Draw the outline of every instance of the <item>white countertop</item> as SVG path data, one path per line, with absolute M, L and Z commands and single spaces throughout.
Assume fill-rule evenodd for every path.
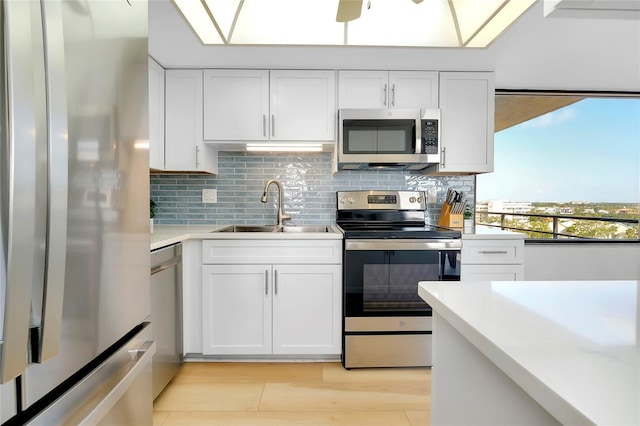
M 527 236 L 522 233 L 498 229 L 481 225 L 477 225 L 479 226 L 475 226 L 469 230 L 462 230 L 462 240 L 481 239 L 523 239 Z
M 192 239 L 279 239 L 284 240 L 307 239 L 342 239 L 342 234 L 334 225 L 329 225 L 332 232 L 320 233 L 284 233 L 250 232 L 235 233 L 231 232 L 219 233 L 214 232 L 232 225 L 154 225 L 154 232 L 150 234 L 150 249 L 154 250 L 162 247 Z
M 321 233 L 262 233 L 258 232 L 240 233 L 215 233 L 215 231 L 232 225 L 226 225 L 154 225 L 154 232 L 150 234 L 151 250 L 191 239 L 268 239 L 276 238 L 279 239 L 342 239 L 342 235 L 335 225 L 328 225 L 333 232 Z M 481 239 L 521 239 L 525 237 L 524 234 L 483 226 L 475 226 L 472 231 L 462 233 L 462 240 Z
M 535 281 L 496 282 L 420 282 L 419 295 L 439 314 L 562 424 L 640 425 L 640 281 Z

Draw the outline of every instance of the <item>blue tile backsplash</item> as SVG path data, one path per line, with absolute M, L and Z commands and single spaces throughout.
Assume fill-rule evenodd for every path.
M 183 174 L 150 174 L 151 198 L 157 205 L 155 224 L 276 224 L 277 189 L 275 185 L 270 186 L 266 205 L 260 202 L 264 184 L 271 178 L 279 179 L 284 188 L 284 212 L 292 215 L 292 220 L 286 224 L 301 225 L 335 224 L 336 191 L 370 189 L 417 190 L 427 193 L 428 209 L 425 219 L 426 223 L 436 223 L 443 202 L 448 188 L 465 191 L 468 203 L 474 205 L 475 176 L 428 176 L 410 172 L 344 171 L 332 174 L 332 153 L 288 154 L 278 154 L 239 152 L 219 152 L 219 175 Z M 202 189 L 217 189 L 217 203 L 202 203 Z

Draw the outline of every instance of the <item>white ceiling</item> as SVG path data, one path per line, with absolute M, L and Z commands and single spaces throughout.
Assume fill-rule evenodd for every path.
M 295 46 L 203 46 L 169 0 L 149 0 L 149 54 L 166 68 L 213 67 L 235 68 L 348 69 L 406 69 L 495 71 L 497 89 L 585 90 L 640 92 L 640 20 L 626 19 L 595 19 L 543 18 L 542 2 L 538 2 L 493 44 L 485 49 L 345 47 Z

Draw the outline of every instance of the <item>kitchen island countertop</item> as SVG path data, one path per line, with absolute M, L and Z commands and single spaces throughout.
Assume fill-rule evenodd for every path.
M 330 232 L 320 233 L 281 233 L 259 232 L 230 232 L 218 233 L 217 231 L 232 225 L 154 225 L 154 232 L 150 234 L 150 249 L 154 250 L 162 247 L 192 239 L 280 239 L 284 240 L 301 239 L 343 239 L 342 234 L 335 225 L 329 225 Z
M 443 330 L 453 330 L 465 339 L 554 418 L 563 424 L 640 425 L 640 296 L 639 281 L 537 281 L 495 282 L 420 282 L 419 294 L 434 310 L 436 318 L 449 324 Z M 433 383 L 434 399 L 439 391 Z M 434 369 L 439 367 L 434 357 Z M 438 332 L 437 322 L 434 337 Z M 505 398 L 504 393 L 497 401 Z

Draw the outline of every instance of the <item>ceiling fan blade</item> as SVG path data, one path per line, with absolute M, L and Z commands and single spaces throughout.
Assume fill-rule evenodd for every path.
M 338 6 L 336 18 L 336 22 L 346 22 L 354 20 L 360 17 L 362 8 L 363 0 L 340 0 Z

